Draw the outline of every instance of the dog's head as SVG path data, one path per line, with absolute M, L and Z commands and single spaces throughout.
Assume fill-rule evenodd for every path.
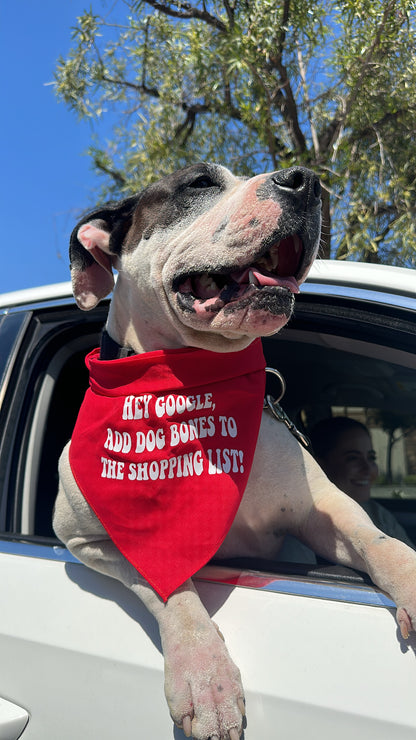
M 220 351 L 243 348 L 255 337 L 276 333 L 287 321 L 293 310 L 294 296 L 315 258 L 319 243 L 321 215 L 319 179 L 306 168 L 296 167 L 247 179 L 234 177 L 225 167 L 202 163 L 185 168 L 148 187 L 140 194 L 96 210 L 81 221 L 72 234 L 70 248 L 72 278 L 75 297 L 80 307 L 87 311 L 111 291 L 114 284 L 111 268 L 117 269 L 119 274 L 110 313 L 110 332 L 117 341 L 131 344 L 136 351 L 186 345 L 204 347 Z

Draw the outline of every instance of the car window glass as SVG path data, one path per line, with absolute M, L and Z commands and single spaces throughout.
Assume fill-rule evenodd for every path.
M 284 374 L 286 385 L 286 392 L 282 404 L 286 411 L 306 434 L 320 420 L 335 416 L 346 416 L 361 422 L 369 428 L 377 458 L 379 474 L 371 496 L 385 498 L 416 498 L 416 354 L 391 347 L 341 336 L 314 332 L 288 331 L 283 337 L 274 340 L 274 349 L 270 358 L 271 343 L 266 349 L 267 359 Z
M 360 422 L 366 426 L 370 433 L 378 469 L 378 476 L 372 487 L 371 494 L 372 498 L 381 498 L 416 499 L 416 414 L 363 406 L 344 406 L 330 406 L 330 417 L 345 416 Z
M 17 348 L 19 341 L 20 331 L 30 315 L 26 312 L 19 312 L 0 316 L 0 402 L 2 398 L 1 388 L 3 388 L 13 356 Z

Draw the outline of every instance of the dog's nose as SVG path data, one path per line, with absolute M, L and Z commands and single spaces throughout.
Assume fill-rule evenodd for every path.
M 313 205 L 318 203 L 320 199 L 321 187 L 319 179 L 313 172 L 306 168 L 302 167 L 293 167 L 286 169 L 277 171 L 271 175 L 271 179 L 278 192 L 289 197 L 300 205 Z

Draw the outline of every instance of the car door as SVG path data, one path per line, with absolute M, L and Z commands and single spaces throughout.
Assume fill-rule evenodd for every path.
M 2 443 L 0 456 L 2 479 L 0 558 L 1 606 L 0 613 L 0 697 L 10 703 L 0 706 L 0 738 L 19 737 L 24 719 L 12 721 L 16 706 L 25 710 L 29 718 L 23 736 L 41 740 L 83 737 L 98 738 L 130 737 L 134 727 L 148 736 L 170 737 L 171 723 L 163 700 L 163 664 L 156 625 L 135 599 L 118 583 L 89 571 L 77 562 L 55 538 L 51 528 L 51 515 L 57 480 L 57 456 L 75 418 L 86 380 L 82 362 L 83 353 L 96 341 L 105 314 L 103 310 L 87 321 L 64 301 L 60 305 L 11 311 L 3 315 L 3 330 L 0 335 L 2 357 L 9 357 L 3 368 Z
M 68 437 L 87 382 L 82 355 L 97 342 L 106 307 L 84 315 L 65 299 L 11 310 L 4 317 L 4 326 L 8 323 L 7 342 L 0 333 L 0 347 L 9 354 L 3 368 L 0 463 L 2 492 L 0 511 L 0 572 L 1 594 L 0 625 L 0 737 L 11 738 L 21 736 L 35 740 L 66 740 L 83 737 L 93 740 L 140 737 L 181 738 L 184 734 L 172 725 L 163 696 L 163 663 L 157 626 L 139 602 L 121 585 L 80 565 L 54 537 L 51 527 L 51 515 L 57 483 L 56 465 L 59 451 Z M 235 662 L 240 666 L 246 691 L 248 719 L 244 737 L 265 740 L 279 735 L 299 739 L 313 732 L 324 738 L 367 738 L 415 737 L 416 721 L 413 699 L 416 671 L 414 636 L 405 644 L 396 632 L 393 603 L 359 575 L 325 565 L 243 562 L 207 566 L 197 575 L 196 584 L 210 614 L 220 626 Z M 19 716 L 13 727 L 11 709 Z

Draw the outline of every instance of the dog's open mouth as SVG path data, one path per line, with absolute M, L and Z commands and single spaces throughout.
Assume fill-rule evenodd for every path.
M 278 241 L 263 255 L 250 265 L 225 272 L 220 271 L 202 272 L 178 278 L 174 281 L 173 288 L 177 295 L 179 305 L 183 310 L 195 313 L 216 312 L 244 299 L 259 298 L 262 291 L 268 294 L 267 304 L 273 304 L 273 296 L 283 298 L 299 292 L 298 278 L 303 255 L 303 245 L 299 236 L 294 235 Z M 287 312 L 283 307 L 283 313 Z

